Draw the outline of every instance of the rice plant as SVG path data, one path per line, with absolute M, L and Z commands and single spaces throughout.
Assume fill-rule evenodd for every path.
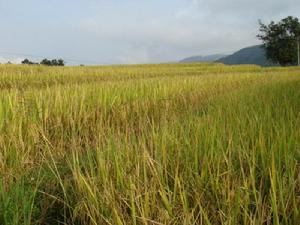
M 33 224 L 130 224 L 134 225 L 177 224 L 190 225 L 227 224 L 300 224 L 300 67 L 281 68 L 277 67 L 263 68 L 256 66 L 225 66 L 221 64 L 164 64 L 160 65 L 109 66 L 99 67 L 57 67 L 0 65 L 0 224 L 6 225 Z

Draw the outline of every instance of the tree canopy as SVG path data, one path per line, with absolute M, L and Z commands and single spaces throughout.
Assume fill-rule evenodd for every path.
M 44 59 L 39 63 L 37 63 L 33 62 L 26 58 L 27 59 L 25 59 L 20 63 L 27 65 L 36 65 L 38 64 L 48 66 L 64 66 L 65 64 L 64 60 L 62 59 L 54 59 L 50 60 L 46 58 Z
M 299 19 L 295 17 L 290 16 L 281 20 L 280 22 L 276 23 L 273 20 L 269 25 L 264 24 L 259 20 L 260 28 L 260 34 L 257 35 L 258 38 L 263 41 L 263 46 L 266 51 L 266 56 L 271 62 L 278 63 L 283 66 L 296 65 L 297 61 L 298 52 L 297 45 L 299 41 L 300 35 L 300 24 Z
M 28 65 L 34 65 L 39 63 L 37 63 L 33 62 L 26 58 L 27 59 L 25 59 L 20 63 Z
M 51 60 L 47 59 L 43 59 L 40 63 L 41 65 L 52 66 L 64 66 L 65 64 L 64 60 L 62 59 L 57 59 L 59 60 L 55 59 Z

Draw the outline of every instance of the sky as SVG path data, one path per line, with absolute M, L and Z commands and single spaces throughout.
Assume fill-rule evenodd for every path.
M 81 64 L 89 65 L 100 64 L 129 64 L 175 62 L 184 58 L 195 55 L 228 54 L 247 46 L 255 45 L 260 43 L 256 37 L 259 28 L 258 20 L 268 23 L 272 20 L 277 21 L 290 15 L 300 18 L 300 0 L 294 0 L 25 0 L 0 0 L 0 63 L 10 61 L 17 63 L 26 58 L 38 61 L 42 58 L 64 58 L 68 65 Z

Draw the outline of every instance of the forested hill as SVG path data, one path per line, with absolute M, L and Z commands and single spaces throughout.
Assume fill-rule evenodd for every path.
M 265 51 L 262 47 L 262 45 L 255 45 L 257 46 L 253 46 L 245 48 L 244 48 L 230 55 L 217 60 L 216 62 L 218 62 L 223 63 L 228 65 L 243 64 L 254 64 L 262 66 L 275 66 L 275 64 L 271 62 L 266 58 Z

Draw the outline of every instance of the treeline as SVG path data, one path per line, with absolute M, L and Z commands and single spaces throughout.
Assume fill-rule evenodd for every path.
M 48 59 L 44 59 L 39 63 L 33 62 L 28 59 L 24 59 L 21 63 L 25 65 L 37 65 L 54 66 L 64 66 L 65 64 L 64 60 L 62 59 L 54 59 L 50 60 Z

